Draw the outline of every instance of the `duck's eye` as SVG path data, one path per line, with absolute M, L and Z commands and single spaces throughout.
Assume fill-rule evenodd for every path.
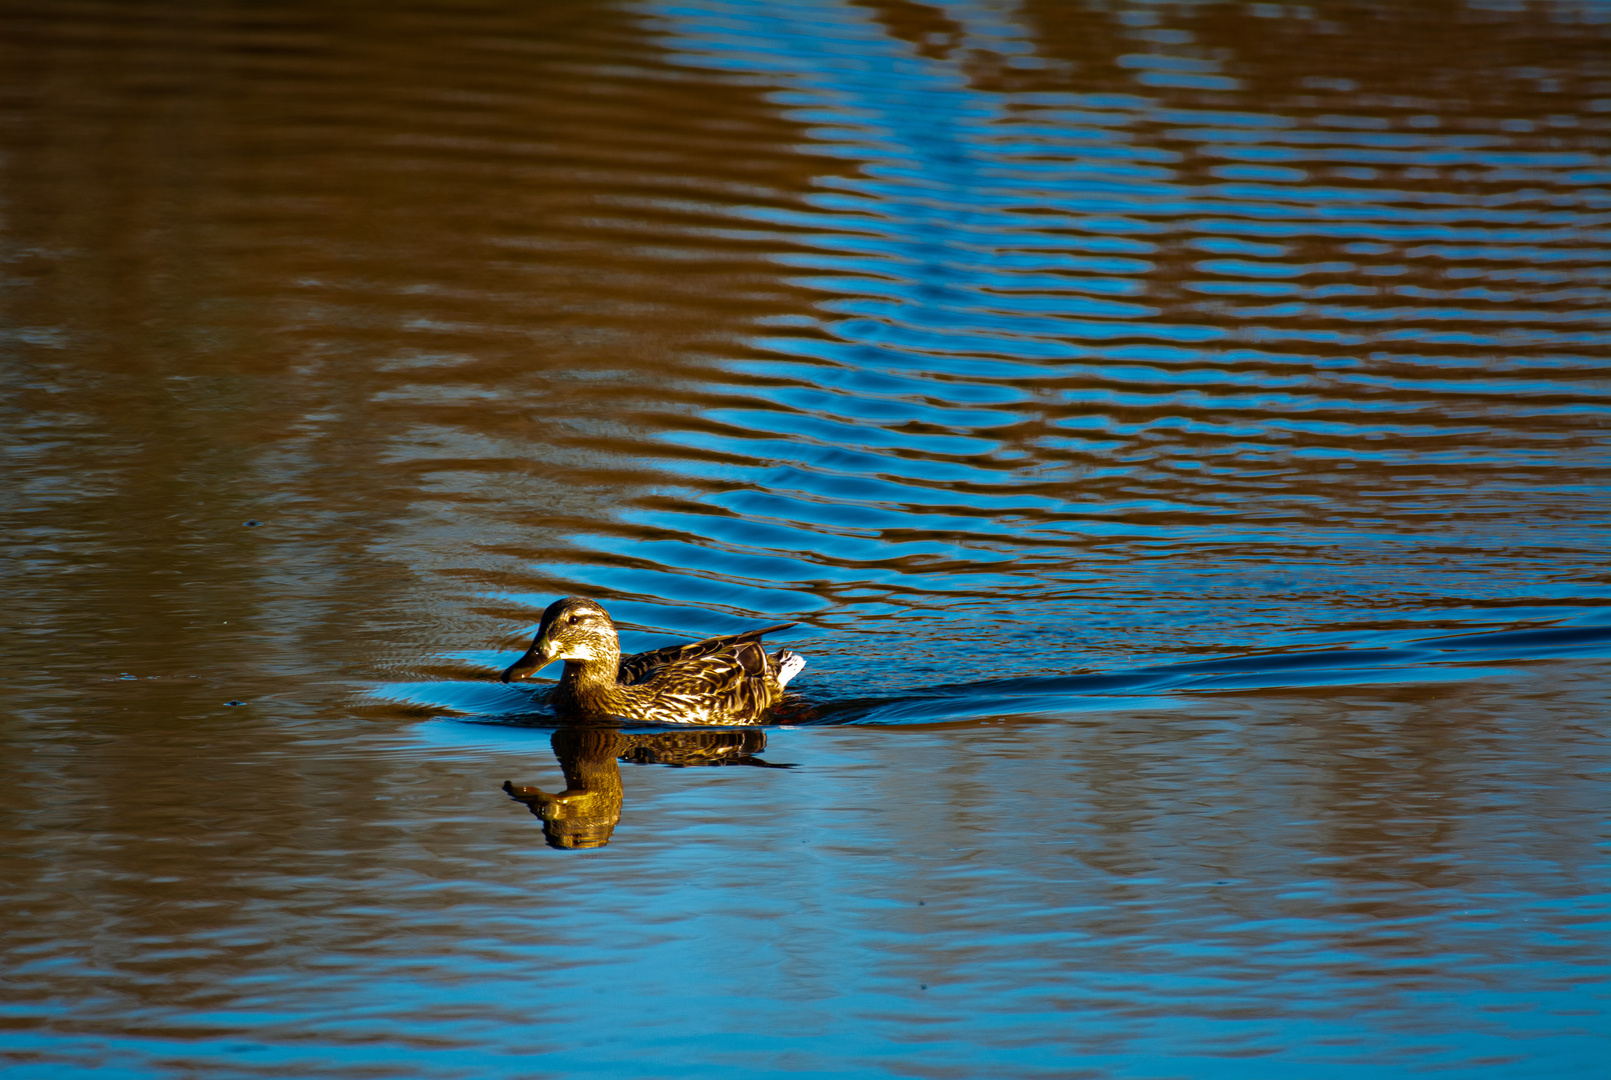
M 568 618 L 568 623 L 573 625 L 580 621 L 580 616 L 575 614 L 571 614 Z

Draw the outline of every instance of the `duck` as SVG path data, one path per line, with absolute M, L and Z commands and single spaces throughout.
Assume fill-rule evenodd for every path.
M 603 606 L 589 597 L 567 596 L 548 605 L 529 650 L 500 674 L 501 682 L 510 683 L 530 675 L 557 659 L 565 661 L 560 681 L 550 697 L 550 704 L 562 718 L 688 725 L 754 725 L 782 699 L 786 685 L 807 664 L 804 658 L 786 648 L 769 657 L 759 639 L 799 624 L 786 623 L 622 657 L 616 624 Z

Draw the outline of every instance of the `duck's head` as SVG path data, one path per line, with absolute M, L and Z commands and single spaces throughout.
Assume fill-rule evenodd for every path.
M 572 596 L 556 601 L 545 610 L 540 627 L 529 650 L 501 674 L 501 681 L 507 683 L 538 671 L 555 660 L 586 662 L 601 661 L 614 665 L 619 661 L 619 646 L 617 632 L 612 620 L 601 605 L 587 598 Z

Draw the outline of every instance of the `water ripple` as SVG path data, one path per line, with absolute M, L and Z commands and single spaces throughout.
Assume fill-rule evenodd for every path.
M 569 566 L 566 581 L 623 598 L 703 596 L 743 611 L 802 614 L 819 627 L 944 638 L 974 603 L 1023 618 L 1054 639 L 1082 617 L 1057 583 L 1077 577 L 1096 607 L 1153 593 L 1131 631 L 1197 650 L 1281 645 L 1290 634 L 1427 616 L 1430 596 L 1454 597 L 1466 622 L 1509 621 L 1516 594 L 1537 598 L 1529 617 L 1577 617 L 1594 584 L 1568 605 L 1546 587 L 1552 552 L 1597 534 L 1571 507 L 1592 462 L 1604 464 L 1604 290 L 1547 287 L 1598 278 L 1607 221 L 1593 183 L 1607 156 L 1584 145 L 1543 150 L 1506 131 L 1429 130 L 1431 109 L 1407 117 L 1417 130 L 1391 130 L 1392 118 L 1186 105 L 1206 85 L 1139 78 L 1133 94 L 986 91 L 961 60 L 890 39 L 868 4 L 782 4 L 650 8 L 681 63 L 767 80 L 772 100 L 802 127 L 799 150 L 858 167 L 824 172 L 802 207 L 742 205 L 704 209 L 779 229 L 773 261 L 821 297 L 798 333 L 753 337 L 758 358 L 721 361 L 688 401 L 699 421 L 668 424 L 656 438 L 679 449 L 664 466 L 691 486 L 657 507 L 625 511 L 623 539 L 588 541 L 642 564 L 630 572 Z M 1158 595 L 1163 566 L 1192 577 L 1261 562 L 1282 580 L 1344 579 L 1351 586 L 1298 594 L 1244 586 L 1217 598 L 1207 626 L 1202 600 Z M 963 39 L 981 33 L 1029 58 L 1043 47 L 1009 17 L 960 4 L 946 9 Z M 1436 518 L 1439 570 L 1407 593 L 1393 582 Z M 840 655 L 839 690 L 892 683 L 877 663 Z M 1207 71 L 1197 61 L 1129 53 L 1118 64 L 1139 73 Z M 1505 262 L 1540 268 L 1539 289 L 1460 286 L 1458 280 L 1503 280 Z M 1511 553 L 1503 572 L 1457 566 L 1498 544 Z M 1513 183 L 1516 168 L 1551 187 L 1527 193 L 1484 186 Z M 994 658 L 956 657 L 959 670 L 996 666 Z M 1031 667 L 1048 662 L 1039 648 L 1016 656 Z
M 577 0 L 364 4 L 18 0 L 0 7 L 0 455 L 8 613 L 3 925 L 7 1067 L 23 1076 L 1014 1075 L 1578 1077 L 1603 1059 L 1605 689 L 1611 625 L 1606 496 L 1611 211 L 1605 3 L 1594 0 L 1174 4 L 1061 0 Z M 554 732 L 540 700 L 494 679 L 554 596 L 578 591 L 606 602 L 630 651 L 782 621 L 809 665 L 771 731 Z M 551 852 L 543 839 L 611 843 L 605 852 Z

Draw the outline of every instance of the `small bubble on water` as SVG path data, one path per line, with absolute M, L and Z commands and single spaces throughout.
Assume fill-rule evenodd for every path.
M 225 703 L 228 707 L 237 707 L 246 705 L 246 702 L 238 700 L 232 700 Z
M 257 527 L 262 525 L 263 521 L 252 519 L 254 520 L 248 520 L 242 523 L 246 527 Z

